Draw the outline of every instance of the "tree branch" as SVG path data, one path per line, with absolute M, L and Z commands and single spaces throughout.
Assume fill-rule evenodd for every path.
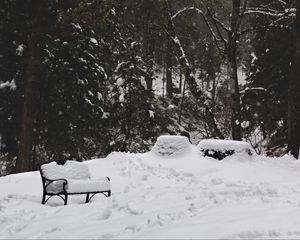
M 217 48 L 220 53 L 223 54 L 224 50 L 224 49 L 221 48 L 219 44 L 220 41 L 223 41 L 224 44 L 224 39 L 221 34 L 217 34 L 221 36 L 221 38 L 222 39 L 218 39 L 215 32 L 214 31 L 206 17 L 202 10 L 196 7 L 187 7 L 177 12 L 177 13 L 172 16 L 171 17 L 172 22 L 175 19 L 179 16 L 188 12 L 194 12 L 201 15 L 211 34 L 213 38 Z M 225 42 L 226 44 L 226 41 Z

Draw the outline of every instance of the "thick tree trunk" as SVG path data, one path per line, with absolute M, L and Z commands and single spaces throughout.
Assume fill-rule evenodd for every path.
M 16 169 L 17 172 L 21 172 L 30 171 L 32 168 L 32 164 L 31 160 L 33 143 L 34 128 L 34 124 L 36 112 L 37 104 L 38 90 L 39 74 L 39 67 L 40 63 L 38 45 L 38 35 L 35 33 L 33 33 L 29 41 L 28 48 L 28 53 L 26 69 L 25 89 L 23 109 L 22 115 L 20 139 Z
M 240 127 L 241 117 L 240 94 L 238 82 L 237 66 L 236 57 L 236 45 L 234 41 L 233 43 L 228 45 L 230 48 L 228 54 L 228 69 L 230 80 L 229 78 L 230 84 L 231 102 L 231 118 L 232 138 L 234 140 L 241 140 L 241 125 Z
M 295 23 L 294 26 L 294 49 L 295 47 L 294 55 L 292 60 L 291 69 L 291 73 L 289 81 L 288 98 L 288 149 L 295 158 L 299 159 L 300 137 L 300 1 L 296 0 L 296 6 L 297 10 Z
M 241 125 L 240 127 L 241 117 L 240 94 L 238 83 L 237 62 L 237 48 L 238 32 L 240 21 L 241 15 L 240 17 L 241 4 L 241 0 L 233 0 L 232 3 L 231 26 L 231 30 L 229 33 L 227 46 L 228 70 L 231 83 L 230 85 L 231 87 L 230 92 L 231 90 L 231 118 L 232 136 L 233 140 L 241 140 Z

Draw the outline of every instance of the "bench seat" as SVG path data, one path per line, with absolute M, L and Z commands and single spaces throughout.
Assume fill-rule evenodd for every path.
M 90 181 L 82 180 L 69 180 L 67 185 L 66 188 L 67 193 L 77 193 L 96 192 L 102 192 L 109 191 L 110 189 L 110 183 L 107 179 L 103 179 L 101 180 L 88 180 Z

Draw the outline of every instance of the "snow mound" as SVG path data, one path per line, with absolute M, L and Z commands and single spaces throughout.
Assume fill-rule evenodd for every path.
M 240 141 L 231 140 L 211 139 L 203 139 L 205 140 L 201 140 L 197 147 L 201 153 L 202 152 L 205 156 L 210 156 L 217 159 L 221 160 L 227 156 L 234 154 L 241 153 L 246 153 L 251 156 L 253 152 L 250 144 L 246 142 Z
M 154 146 L 151 151 L 155 153 L 156 154 L 163 156 L 177 156 L 186 153 L 190 151 L 192 146 L 189 141 L 187 137 L 183 136 L 168 135 L 159 136 Z

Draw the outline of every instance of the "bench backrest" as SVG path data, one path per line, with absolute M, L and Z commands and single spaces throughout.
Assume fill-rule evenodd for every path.
M 90 173 L 88 167 L 86 164 L 74 161 L 66 161 L 65 165 L 60 165 L 55 162 L 52 162 L 47 164 L 43 164 L 41 167 L 41 171 L 44 177 L 50 179 L 58 179 L 62 178 L 67 179 L 85 179 L 90 178 Z

